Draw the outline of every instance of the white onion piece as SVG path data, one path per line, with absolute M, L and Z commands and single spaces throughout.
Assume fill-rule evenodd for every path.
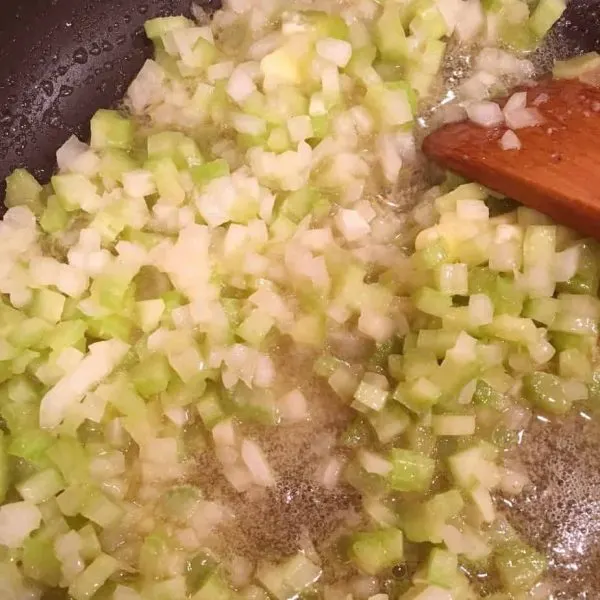
M 249 470 L 255 483 L 264 487 L 273 487 L 276 483 L 274 475 L 260 447 L 254 442 L 250 440 L 243 440 L 241 448 L 241 453 L 242 459 Z
M 579 265 L 581 246 L 573 246 L 555 254 L 554 275 L 557 282 L 565 282 L 575 276 Z
M 455 31 L 460 41 L 465 42 L 471 41 L 482 29 L 484 22 L 484 13 L 479 0 L 468 0 L 462 3 L 462 8 L 456 20 Z
M 499 141 L 500 146 L 504 150 L 519 150 L 522 146 L 521 142 L 515 132 L 510 129 L 503 134 Z
M 464 107 L 459 104 L 455 103 L 450 103 L 452 104 L 443 105 L 438 108 L 435 113 L 443 124 L 453 123 L 463 121 L 467 116 L 466 112 Z
M 318 471 L 317 479 L 326 489 L 331 490 L 335 488 L 338 483 L 342 471 L 343 465 L 342 461 L 336 457 L 331 457 Z
M 279 406 L 279 411 L 283 420 L 290 422 L 296 422 L 304 420 L 308 417 L 308 411 L 306 399 L 303 393 L 299 390 L 295 389 L 286 394 L 280 399 Z
M 42 515 L 39 510 L 32 502 L 22 501 L 3 505 L 0 509 L 0 544 L 9 548 L 19 548 L 30 533 L 39 527 L 42 520 Z
M 481 126 L 490 128 L 499 125 L 505 120 L 500 106 L 496 103 L 487 101 L 486 101 L 472 103 L 466 108 L 468 117 L 471 121 Z
M 246 585 L 250 582 L 254 568 L 253 563 L 247 558 L 238 555 L 234 555 L 229 562 L 228 569 L 230 580 L 233 585 L 237 587 L 242 587 Z
M 337 228 L 347 241 L 355 241 L 365 236 L 370 232 L 370 228 L 369 224 L 358 211 L 347 209 L 340 209 L 335 217 L 335 221 Z
M 505 114 L 511 111 L 525 108 L 527 103 L 527 92 L 517 92 L 512 94 L 506 103 L 503 110 Z
M 508 111 L 505 110 L 504 115 L 507 125 L 512 129 L 517 129 L 539 125 L 544 122 L 544 120 L 540 112 L 535 108 L 520 108 Z
M 376 593 L 379 588 L 379 583 L 376 578 L 362 575 L 356 577 L 350 582 L 351 588 L 356 598 L 365 598 L 372 597 L 372 595 Z
M 212 432 L 213 440 L 217 446 L 234 446 L 236 437 L 233 422 L 230 418 L 226 420 L 222 421 L 213 427 Z
M 361 450 L 358 454 L 358 460 L 361 465 L 367 472 L 384 476 L 388 474 L 392 468 L 392 464 L 387 460 L 378 454 L 365 450 Z
M 510 469 L 505 468 L 502 473 L 500 484 L 500 489 L 507 494 L 512 495 L 517 495 L 521 493 L 523 489 L 529 482 L 527 475 Z
M 341 68 L 345 67 L 348 63 L 352 54 L 352 47 L 350 43 L 343 40 L 332 38 L 324 38 L 326 39 L 319 40 L 316 45 L 316 50 L 319 56 Z
M 248 468 L 244 466 L 235 465 L 226 467 L 223 470 L 224 475 L 231 485 L 239 492 L 244 492 L 249 489 L 254 481 L 254 479 Z

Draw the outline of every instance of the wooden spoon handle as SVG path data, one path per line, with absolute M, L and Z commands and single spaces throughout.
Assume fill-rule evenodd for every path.
M 519 150 L 503 150 L 499 142 L 507 126 L 486 129 L 468 121 L 446 125 L 431 134 L 424 140 L 423 149 L 426 155 L 445 167 L 548 215 L 558 221 L 600 239 L 600 89 L 575 80 L 545 80 L 532 87 L 519 89 L 527 91 L 527 105 L 546 99 L 537 106 L 544 119 L 543 125 L 516 130 L 522 146 Z

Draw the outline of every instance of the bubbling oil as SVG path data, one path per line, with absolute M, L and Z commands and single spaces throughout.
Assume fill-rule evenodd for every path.
M 340 549 L 340 542 L 345 535 L 366 525 L 359 493 L 343 482 L 328 490 L 317 482 L 317 466 L 333 453 L 343 458 L 346 451 L 335 443 L 352 419 L 353 413 L 312 370 L 313 355 L 303 354 L 296 348 L 284 346 L 274 353 L 282 393 L 296 387 L 302 389 L 309 403 L 310 421 L 278 427 L 244 424 L 240 434 L 258 442 L 277 477 L 277 485 L 273 488 L 245 494 L 237 493 L 224 477 L 221 465 L 211 451 L 199 453 L 191 479 L 205 492 L 207 498 L 221 503 L 232 514 L 207 542 L 208 548 L 228 560 L 243 556 L 255 565 L 263 561 L 278 562 L 306 547 L 307 542 L 313 546 L 323 569 L 323 583 L 336 589 L 352 591 L 359 574 Z M 498 500 L 510 522 L 526 540 L 549 558 L 551 583 L 557 600 L 591 600 L 600 598 L 600 423 L 574 415 L 559 422 L 534 421 L 522 437 L 522 444 L 513 452 L 529 473 L 532 483 L 521 496 Z M 416 132 L 417 148 L 426 134 L 439 125 L 438 107 L 453 101 L 461 81 L 471 74 L 478 47 L 469 50 L 451 45 L 430 103 L 422 106 Z M 414 163 L 403 168 L 400 181 L 386 203 L 396 207 L 399 220 L 416 204 L 424 191 L 439 181 L 439 174 L 418 152 Z M 382 588 L 396 592 L 407 587 L 422 556 L 411 557 L 411 545 L 407 544 L 407 562 L 388 571 L 374 584 L 373 592 Z M 467 573 L 476 587 L 484 593 L 495 591 L 494 573 Z M 562 53 L 557 48 L 545 48 L 532 57 L 539 72 L 552 63 L 552 55 Z M 335 352 L 350 362 L 362 358 L 353 354 L 352 345 L 346 344 Z M 371 593 L 355 594 L 358 599 Z M 363 577 L 362 585 L 369 588 Z
M 522 494 L 505 502 L 507 517 L 520 534 L 548 557 L 549 573 L 556 600 L 594 600 L 600 598 L 600 422 L 597 417 L 591 418 L 585 413 L 574 413 L 560 420 L 534 419 L 526 432 L 516 454 L 527 470 L 531 483 Z

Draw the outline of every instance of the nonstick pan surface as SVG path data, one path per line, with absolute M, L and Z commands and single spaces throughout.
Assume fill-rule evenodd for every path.
M 97 108 L 113 106 L 124 95 L 128 85 L 151 52 L 151 48 L 143 33 L 143 22 L 152 17 L 169 14 L 190 14 L 191 0 L 0 0 L 0 181 L 16 167 L 26 167 L 43 181 L 47 180 L 54 166 L 56 149 L 73 133 L 85 138 L 88 134 L 86 127 Z M 214 0 L 196 3 L 213 10 L 219 3 Z M 3 199 L 3 186 L 0 193 Z
M 146 19 L 163 14 L 189 14 L 192 0 L 0 0 L 0 181 L 16 167 L 28 167 L 42 182 L 47 180 L 54 165 L 56 149 L 73 133 L 85 138 L 87 124 L 97 108 L 113 106 L 123 96 L 129 83 L 150 53 L 150 45 L 145 39 L 142 26 Z M 548 42 L 566 55 L 600 48 L 600 0 L 573 0 Z M 212 10 L 218 8 L 219 0 L 196 0 L 197 4 Z M 0 186 L 0 199 L 4 190 Z
M 40 181 L 47 181 L 54 167 L 56 149 L 73 133 L 85 140 L 89 134 L 86 126 L 97 108 L 113 106 L 122 98 L 129 83 L 152 50 L 141 29 L 144 21 L 155 16 L 169 14 L 189 14 L 190 0 L 0 0 L 0 201 L 3 197 L 3 179 L 16 167 L 28 167 Z M 566 56 L 600 49 L 600 0 L 572 0 L 564 16 L 546 41 L 552 52 L 539 55 Z M 517 515 L 523 530 L 540 527 L 540 541 L 552 548 L 552 535 L 544 533 L 545 529 L 558 529 L 559 523 L 545 522 L 544 507 L 532 503 L 528 510 L 527 497 Z M 541 468 L 534 481 L 535 485 L 546 486 L 544 478 L 554 477 L 558 467 L 571 469 L 570 463 L 563 461 L 556 464 L 557 452 L 542 466 L 536 449 L 534 463 Z M 582 588 L 587 587 L 598 573 L 600 553 L 594 551 L 582 575 L 584 582 Z M 582 429 L 567 422 L 544 447 L 551 448 L 555 441 Z M 600 451 L 596 461 L 583 465 L 588 469 L 575 472 L 584 479 L 589 472 L 600 472 Z M 219 0 L 195 0 L 204 7 L 213 10 L 218 7 Z M 578 598 L 600 598 L 585 591 Z M 548 432 L 542 431 L 531 435 L 543 437 Z M 592 483 L 600 490 L 600 483 Z

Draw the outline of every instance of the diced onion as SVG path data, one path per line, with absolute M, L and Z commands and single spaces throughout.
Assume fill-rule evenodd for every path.
M 500 139 L 499 144 L 503 150 L 519 150 L 522 146 L 521 142 L 515 132 L 509 129 L 504 133 Z
M 468 118 L 473 122 L 484 127 L 494 127 L 503 123 L 504 119 L 504 116 L 500 107 L 497 103 L 486 101 L 471 103 L 466 107 Z

